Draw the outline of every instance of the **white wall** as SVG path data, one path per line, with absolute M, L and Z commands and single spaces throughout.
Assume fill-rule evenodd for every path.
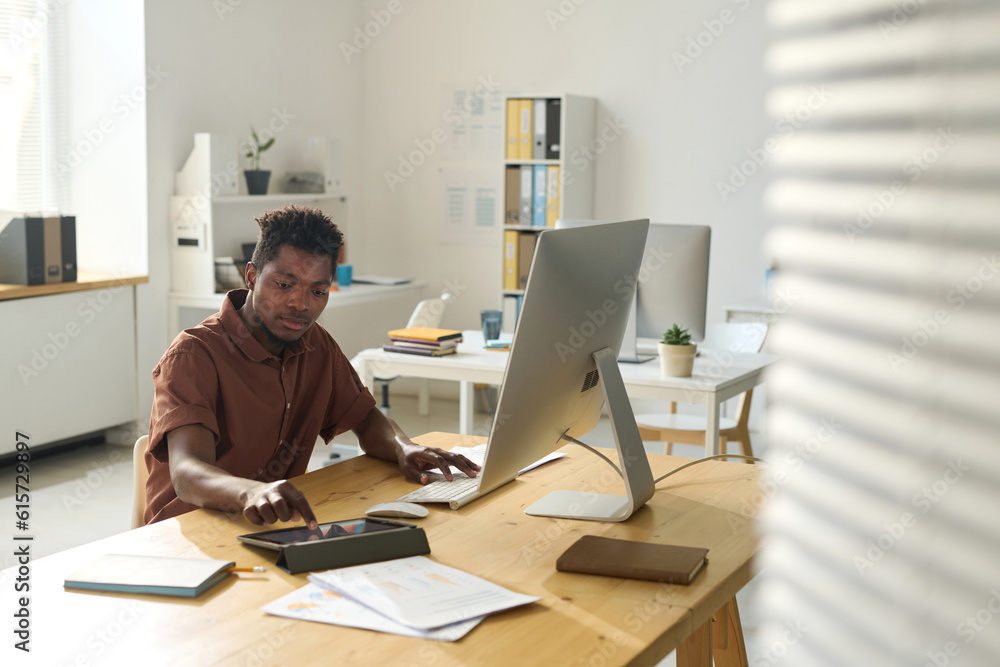
M 762 3 L 724 0 L 685 3 L 635 0 L 605 1 L 509 0 L 493 3 L 437 0 L 419 3 L 402 2 L 402 9 L 364 50 L 363 193 L 366 205 L 362 237 L 354 261 L 378 273 L 414 275 L 429 281 L 434 292 L 448 280 L 468 287 L 445 314 L 444 326 L 478 328 L 478 310 L 497 303 L 501 271 L 500 232 L 493 246 L 441 245 L 438 240 L 439 168 L 447 163 L 438 152 L 391 193 L 382 174 L 397 168 L 398 160 L 443 123 L 442 84 L 474 84 L 481 76 L 500 82 L 505 92 L 540 93 L 566 92 L 598 98 L 598 125 L 620 117 L 627 128 L 595 161 L 595 217 L 602 220 L 648 217 L 654 221 L 712 225 L 713 239 L 708 321 L 721 321 L 723 305 L 761 297 L 765 267 L 759 245 L 765 227 L 759 199 L 764 178 L 758 174 L 724 203 L 715 182 L 728 180 L 732 167 L 747 159 L 746 150 L 760 148 L 773 129 L 764 112 L 765 77 L 762 64 L 766 40 Z M 679 72 L 673 53 L 683 53 L 699 34 L 708 47 Z M 365 18 L 388 7 L 388 0 L 366 0 Z M 500 185 L 499 153 L 493 167 Z
M 343 180 L 352 219 L 360 212 L 359 192 L 362 74 L 361 68 L 348 66 L 336 47 L 338 26 L 352 26 L 360 22 L 361 3 L 302 0 L 294 3 L 259 0 L 205 2 L 197 0 L 162 2 L 146 1 L 146 65 L 168 73 L 162 85 L 148 97 L 147 122 L 150 286 L 139 306 L 139 368 L 140 410 L 148 414 L 152 399 L 151 371 L 170 342 L 167 332 L 167 294 L 170 287 L 168 241 L 168 199 L 173 192 L 173 179 L 191 151 L 195 132 L 218 132 L 244 138 L 252 124 L 259 128 L 269 123 L 275 109 L 295 115 L 263 158 L 261 168 L 273 170 L 272 179 L 280 178 L 288 170 L 300 168 L 299 156 L 306 150 L 308 136 L 330 136 L 340 141 Z M 246 220 L 251 237 L 257 233 L 254 221 Z
M 724 304 L 761 296 L 764 268 L 760 247 L 764 226 L 760 205 L 761 175 L 723 202 L 715 186 L 773 131 L 762 108 L 767 82 L 761 66 L 766 38 L 761 5 L 747 0 L 677 3 L 641 1 L 508 0 L 502 3 L 471 3 L 458 0 L 400 1 L 400 9 L 360 53 L 346 57 L 341 48 L 377 14 L 385 18 L 389 0 L 348 2 L 243 0 L 146 2 L 146 66 L 168 73 L 147 101 L 147 127 L 150 284 L 139 307 L 140 410 L 149 410 L 152 387 L 144 381 L 166 347 L 166 296 L 169 286 L 167 207 L 174 173 L 188 156 L 194 131 L 244 133 L 248 124 L 266 124 L 273 108 L 286 108 L 297 117 L 263 160 L 276 176 L 293 167 L 296 153 L 309 135 L 327 135 L 342 141 L 342 173 L 350 201 L 349 247 L 351 260 L 361 272 L 412 276 L 430 283 L 429 293 L 439 292 L 448 280 L 465 288 L 446 313 L 444 326 L 477 328 L 479 309 L 496 304 L 500 287 L 500 233 L 492 246 L 442 245 L 438 237 L 440 155 L 434 155 L 391 193 L 382 174 L 443 122 L 443 84 L 473 84 L 482 76 L 500 82 L 505 92 L 566 92 L 598 98 L 598 124 L 620 118 L 625 131 L 595 159 L 595 217 L 607 219 L 644 217 L 663 222 L 708 224 L 714 227 L 708 320 L 720 320 Z M 700 35 L 707 48 L 680 72 L 673 58 Z M 500 155 L 487 165 L 500 177 Z
M 69 151 L 59 159 L 70 175 L 70 206 L 67 211 L 77 216 L 78 266 L 82 269 L 118 274 L 146 274 L 147 254 L 145 119 L 146 78 L 144 68 L 143 6 L 133 3 L 122 4 L 113 0 L 93 0 L 86 3 L 67 3 Z

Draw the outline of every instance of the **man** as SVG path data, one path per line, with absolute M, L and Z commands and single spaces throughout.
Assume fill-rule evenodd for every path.
M 319 210 L 291 205 L 259 216 L 260 235 L 251 261 L 246 268 L 247 290 L 229 291 L 219 313 L 178 335 L 153 372 L 154 397 L 145 462 L 150 473 L 146 489 L 145 524 L 158 521 L 201 507 L 241 512 L 254 525 L 301 519 L 315 529 L 316 519 L 305 497 L 287 479 L 304 473 L 318 435 L 328 442 L 338 434 L 352 430 L 366 454 L 397 463 L 405 476 L 425 484 L 430 480 L 426 471 L 437 468 L 450 480 L 449 463 L 473 477 L 479 467 L 462 456 L 417 445 L 376 408 L 375 401 L 331 336 L 314 322 L 326 306 L 343 237 L 333 222 Z

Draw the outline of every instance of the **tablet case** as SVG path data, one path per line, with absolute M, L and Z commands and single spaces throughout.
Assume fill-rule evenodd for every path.
M 400 530 L 383 531 L 291 544 L 280 548 L 276 565 L 291 574 L 324 570 L 412 556 L 430 554 L 430 548 L 424 531 L 416 525 L 399 522 Z
M 664 582 L 674 584 L 688 585 L 703 568 L 707 562 L 706 555 L 709 549 L 629 541 L 588 535 L 582 537 L 560 556 L 556 564 L 557 570 Z

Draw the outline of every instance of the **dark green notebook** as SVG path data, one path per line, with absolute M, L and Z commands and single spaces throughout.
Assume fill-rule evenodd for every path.
M 132 593 L 141 593 L 195 597 L 220 581 L 229 574 L 228 569 L 236 564 L 230 561 L 192 558 L 177 558 L 133 555 L 107 554 L 78 569 L 66 577 L 64 584 L 65 588 L 75 588 Z

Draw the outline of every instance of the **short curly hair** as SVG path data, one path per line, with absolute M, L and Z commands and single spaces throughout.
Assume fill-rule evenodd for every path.
M 286 244 L 302 250 L 331 258 L 331 266 L 335 274 L 339 253 L 343 243 L 343 235 L 331 218 L 320 210 L 297 205 L 288 205 L 280 209 L 266 211 L 255 219 L 258 224 L 260 231 L 251 261 L 256 270 L 260 272 L 266 264 L 277 257 L 280 247 Z

